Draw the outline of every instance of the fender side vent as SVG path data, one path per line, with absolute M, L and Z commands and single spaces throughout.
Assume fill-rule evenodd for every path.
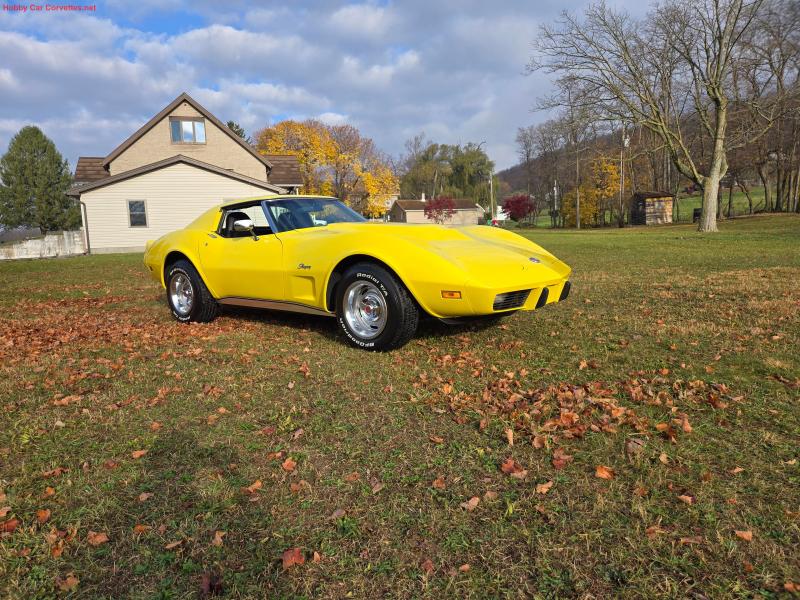
M 530 289 L 498 294 L 495 298 L 493 305 L 493 310 L 501 310 L 518 308 L 524 305 L 531 291 Z

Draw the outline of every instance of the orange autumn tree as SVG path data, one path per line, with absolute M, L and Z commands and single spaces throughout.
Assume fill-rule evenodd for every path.
M 396 193 L 399 183 L 385 158 L 377 149 L 372 139 L 364 137 L 353 125 L 328 125 L 316 120 L 296 121 L 288 120 L 264 129 L 257 133 L 256 144 L 258 151 L 264 154 L 290 154 L 298 157 L 303 180 L 305 193 L 334 195 L 369 217 L 380 217 L 386 211 L 386 200 Z
M 599 224 L 601 214 L 609 207 L 611 203 L 619 193 L 620 178 L 618 168 L 614 160 L 607 157 L 599 157 L 592 160 L 590 164 L 589 175 L 580 185 L 580 211 L 582 224 Z M 576 197 L 574 188 L 564 195 L 562 209 L 565 226 L 574 227 L 576 223 Z
M 319 194 L 330 195 L 332 191 L 331 183 L 325 175 L 326 167 L 334 161 L 336 156 L 336 146 L 324 124 L 314 120 L 299 121 L 287 120 L 263 129 L 256 134 L 256 147 L 260 154 L 278 154 L 293 155 L 298 158 L 303 182 L 303 191 L 307 194 Z

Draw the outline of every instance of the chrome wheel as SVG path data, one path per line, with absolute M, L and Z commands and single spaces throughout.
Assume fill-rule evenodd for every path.
M 371 339 L 377 337 L 385 328 L 388 317 L 388 308 L 385 297 L 372 282 L 356 281 L 345 290 L 343 307 L 345 320 L 352 332 L 362 339 Z
M 193 304 L 193 289 L 192 284 L 188 276 L 182 272 L 178 272 L 170 279 L 170 291 L 169 291 L 172 307 L 180 316 L 186 316 L 191 312 Z

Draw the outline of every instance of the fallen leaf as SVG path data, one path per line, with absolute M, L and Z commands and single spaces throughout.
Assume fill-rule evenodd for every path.
M 647 528 L 645 532 L 648 538 L 652 538 L 659 534 L 666 533 L 666 530 L 657 525 L 654 525 Z
M 132 452 L 131 455 L 133 459 L 138 459 L 144 456 L 148 453 L 148 450 L 138 450 Z
M 425 573 L 429 575 L 430 574 L 434 571 L 434 566 L 431 560 L 429 559 L 425 559 L 420 565 L 422 569 Z
M 305 562 L 305 558 L 301 549 L 299 548 L 291 548 L 283 551 L 282 557 L 283 569 L 286 570 L 296 565 L 303 565 Z
M 78 586 L 80 582 L 78 578 L 70 571 L 63 580 L 60 576 L 56 576 L 56 584 L 59 590 L 67 592 L 74 590 Z
M 372 486 L 372 493 L 375 494 L 381 491 L 385 486 L 383 483 L 379 482 Z
M 744 471 L 746 469 L 736 466 L 738 467 L 735 467 L 729 471 L 731 474 L 735 475 Z
M 491 501 L 495 500 L 499 496 L 497 492 L 491 490 L 487 490 L 484 494 L 484 497 L 483 497 L 485 501 Z
M 313 554 L 313 559 L 312 559 L 314 563 L 320 563 L 322 559 L 321 555 L 318 551 L 314 551 Z
M 509 446 L 513 446 L 514 444 L 514 433 L 513 429 L 509 428 L 508 427 L 505 431 L 505 433 L 506 439 Z
M 154 496 L 154 494 L 152 493 L 146 492 L 142 492 L 138 497 L 139 502 L 144 502 Z
M 50 519 L 51 513 L 50 509 L 38 509 L 36 512 L 38 524 L 44 524 Z
M 752 541 L 753 537 L 753 532 L 750 530 L 735 530 L 735 535 L 740 538 L 746 541 Z
M 634 438 L 630 438 L 626 441 L 625 446 L 625 451 L 628 456 L 634 456 L 640 454 L 644 449 L 646 445 L 646 441 L 641 438 L 636 437 Z
M 11 510 L 11 506 L 6 506 L 1 508 L 0 509 L 0 518 L 1 518 L 5 517 Z
M 162 424 L 159 422 L 155 421 L 151 423 L 150 428 L 151 431 L 157 431 L 162 428 Z
M 87 535 L 87 542 L 91 545 L 96 547 L 108 542 L 109 538 L 107 534 L 103 532 L 95 532 L 90 530 Z
M 614 478 L 615 474 L 614 470 L 609 467 L 602 465 L 596 466 L 595 476 L 604 479 L 609 480 Z
M 281 466 L 282 466 L 283 470 L 290 472 L 294 471 L 296 466 L 296 462 L 290 457 L 287 457 Z
M 294 381 L 290 381 L 287 385 L 287 388 L 291 390 L 292 389 L 295 387 L 295 383 Z
M 663 464 L 665 464 L 665 465 L 669 463 L 669 459 L 666 453 L 662 452 L 659 457 L 659 461 Z
M 474 511 L 477 507 L 481 499 L 477 496 L 474 496 L 467 501 L 460 504 L 460 506 L 469 512 Z
M 215 547 L 223 547 L 223 538 L 226 534 L 226 532 L 217 530 L 214 535 L 211 545 Z
M 222 596 L 224 591 L 222 578 L 219 574 L 206 572 L 201 575 L 200 590 L 199 598 L 208 598 L 214 596 Z
M 48 478 L 51 477 L 57 477 L 68 471 L 68 469 L 62 467 L 58 467 L 50 471 L 42 472 L 42 477 Z
M 553 467 L 557 470 L 563 469 L 567 465 L 574 460 L 574 457 L 565 453 L 565 451 L 561 448 L 556 448 L 553 452 L 553 457 L 552 461 Z
M 346 476 L 345 475 L 344 480 L 348 482 L 354 482 L 359 480 L 361 475 L 357 472 L 352 472 Z
M 0 523 L 0 533 L 10 533 L 14 531 L 20 525 L 20 520 L 16 518 L 13 518 Z
M 642 486 L 637 486 L 634 490 L 634 495 L 641 497 L 647 496 L 649 492 L 647 488 Z
M 51 496 L 55 495 L 56 491 L 53 487 L 47 486 L 43 494 L 42 495 L 43 498 L 51 497 Z
M 255 493 L 262 488 L 262 483 L 260 480 L 256 480 L 253 484 L 242 489 L 246 493 L 253 494 Z
M 168 550 L 171 550 L 176 548 L 182 544 L 184 540 L 179 540 L 177 541 L 171 542 L 165 545 L 164 548 Z
M 700 544 L 704 542 L 703 536 L 691 536 L 689 537 L 684 537 L 680 538 L 679 542 L 681 545 L 696 544 Z
M 346 511 L 340 508 L 335 510 L 334 511 L 330 516 L 329 519 L 332 520 L 337 520 L 342 518 L 346 515 Z
M 554 484 L 552 480 L 547 482 L 536 485 L 536 492 L 543 495 L 547 493 L 551 489 Z
M 501 471 L 515 478 L 520 479 L 524 479 L 527 475 L 527 471 L 518 463 L 511 457 L 508 457 L 500 466 Z
M 151 526 L 146 525 L 142 524 L 136 524 L 133 529 L 134 533 L 139 534 L 143 533 L 151 529 Z
M 441 437 L 432 435 L 428 437 L 430 441 L 435 444 L 443 444 L 445 440 Z
M 432 483 L 433 487 L 440 490 L 444 490 L 446 487 L 445 481 L 443 477 L 437 477 Z
M 690 505 L 695 503 L 696 500 L 694 496 L 688 495 L 679 495 L 678 499 L 685 503 Z
M 468 572 L 470 569 L 471 568 L 469 564 L 463 564 L 458 568 L 459 572 L 464 573 Z

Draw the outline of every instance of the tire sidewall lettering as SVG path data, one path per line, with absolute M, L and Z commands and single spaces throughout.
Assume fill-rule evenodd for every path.
M 358 279 L 366 279 L 370 281 L 376 285 L 384 296 L 384 297 L 389 298 L 389 292 L 382 281 L 376 277 L 368 273 L 358 272 L 354 275 Z

